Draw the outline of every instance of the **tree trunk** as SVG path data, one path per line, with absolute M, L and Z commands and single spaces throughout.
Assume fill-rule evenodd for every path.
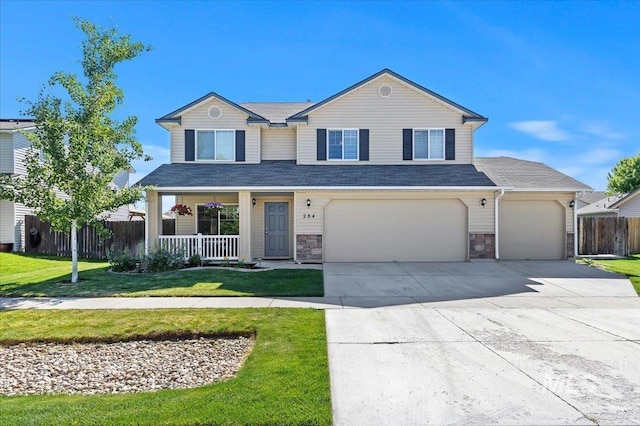
M 77 220 L 73 218 L 71 226 L 71 235 L 72 257 L 72 270 L 71 283 L 78 283 L 78 258 L 77 235 Z

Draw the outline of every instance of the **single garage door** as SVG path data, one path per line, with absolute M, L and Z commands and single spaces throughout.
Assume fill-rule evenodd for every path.
M 556 200 L 544 201 L 516 201 L 504 200 L 499 205 L 499 253 L 501 259 L 565 259 L 565 213 L 563 208 Z
M 337 262 L 412 261 L 465 261 L 467 256 L 467 207 L 459 200 L 453 199 L 445 200 L 334 200 L 327 204 L 324 211 L 324 261 Z

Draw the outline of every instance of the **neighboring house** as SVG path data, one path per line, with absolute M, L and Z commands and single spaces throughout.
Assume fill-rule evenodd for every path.
M 581 208 L 585 207 L 598 201 L 606 197 L 606 191 L 594 191 L 592 192 L 588 192 L 584 193 L 582 197 L 576 200 L 576 204 L 575 204 L 579 214 Z
M 20 131 L 35 131 L 35 124 L 33 120 L 27 119 L 0 119 L 0 174 L 26 175 L 25 159 L 30 143 Z M 13 244 L 13 251 L 24 251 L 25 237 L 24 221 L 25 215 L 32 215 L 33 211 L 20 203 L 16 203 L 6 200 L 0 200 L 0 243 L 7 244 Z M 129 220 L 129 206 L 122 206 L 114 212 L 110 213 L 108 219 L 112 221 Z M 113 183 L 114 187 L 119 188 L 129 185 L 129 171 L 122 171 L 115 176 Z
M 621 196 L 620 199 L 613 203 L 610 207 L 613 208 L 618 209 L 620 217 L 640 217 L 640 187 L 634 191 L 628 194 Z
M 623 197 L 621 195 L 615 196 L 607 196 L 602 192 L 597 194 L 602 194 L 602 197 L 578 209 L 576 214 L 580 217 L 618 217 L 619 213 L 618 209 L 611 206 Z M 582 200 L 590 200 L 586 193 Z
M 341 261 L 463 261 L 485 258 L 522 259 L 563 259 L 574 256 L 575 199 L 591 188 L 543 164 L 509 158 L 474 158 L 474 133 L 488 119 L 389 70 L 384 70 L 318 103 L 236 103 L 212 92 L 156 120 L 170 135 L 170 164 L 162 165 L 139 182 L 156 187 L 147 193 L 147 247 L 162 246 L 217 259 L 291 258 L 300 262 Z M 175 196 L 177 202 L 191 207 L 194 216 L 176 216 L 176 236 L 162 235 L 162 196 Z M 211 201 L 223 202 L 223 210 L 210 212 L 204 204 Z

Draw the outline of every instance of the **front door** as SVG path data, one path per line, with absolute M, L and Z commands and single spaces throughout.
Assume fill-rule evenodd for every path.
M 265 246 L 264 257 L 289 257 L 289 208 L 287 202 L 267 202 L 265 205 Z

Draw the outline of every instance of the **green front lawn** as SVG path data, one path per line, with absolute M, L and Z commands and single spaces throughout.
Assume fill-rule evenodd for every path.
M 26 424 L 35 425 L 72 424 L 267 424 L 279 425 L 316 424 L 331 424 L 330 392 L 324 318 L 323 311 L 290 309 L 196 310 L 111 311 L 0 311 L 0 345 L 18 341 L 70 341 L 96 339 L 110 340 L 125 339 L 143 335 L 174 335 L 178 332 L 215 334 L 252 333 L 256 335 L 255 348 L 236 377 L 230 381 L 187 390 L 167 390 L 146 393 L 92 396 L 51 395 L 0 397 L 0 425 Z
M 132 297 L 151 296 L 323 296 L 322 271 L 285 269 L 259 272 L 246 272 L 209 268 L 152 274 L 118 274 L 106 272 L 109 267 L 107 262 L 85 260 L 79 261 L 81 283 L 75 284 L 64 283 L 70 280 L 71 263 L 69 259 L 63 258 L 26 255 L 7 253 L 0 253 L 0 297 L 37 296 L 60 297 L 64 296 L 87 297 L 122 296 Z
M 598 259 L 582 260 L 583 263 L 593 264 L 601 266 L 606 270 L 617 273 L 627 275 L 632 283 L 639 296 L 640 294 L 640 254 L 634 254 L 625 259 L 605 260 Z

